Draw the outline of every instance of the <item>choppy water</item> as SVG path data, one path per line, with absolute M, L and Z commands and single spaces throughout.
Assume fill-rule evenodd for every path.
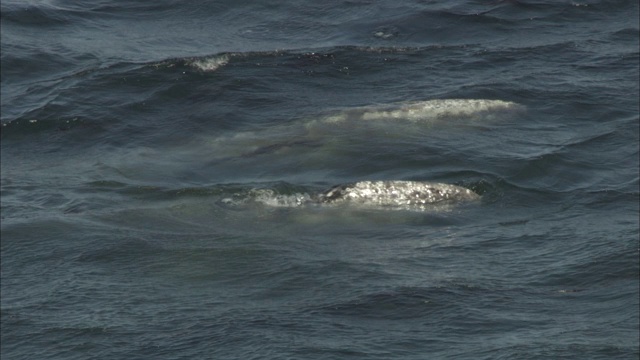
M 637 1 L 276 1 L 201 2 L 197 1 L 50 1 L 3 1 L 1 7 L 1 156 L 1 327 L 3 359 L 354 359 L 627 359 L 639 357 L 639 30 Z M 404 180 L 446 183 L 468 188 L 482 197 L 478 202 L 416 209 L 319 204 L 310 200 L 335 185 L 368 180 Z

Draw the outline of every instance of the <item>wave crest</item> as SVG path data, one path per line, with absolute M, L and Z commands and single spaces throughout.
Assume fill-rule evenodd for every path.
M 198 70 L 205 72 L 212 72 L 228 64 L 230 56 L 226 54 L 222 55 L 210 57 L 195 59 L 187 62 L 187 66 L 188 65 Z

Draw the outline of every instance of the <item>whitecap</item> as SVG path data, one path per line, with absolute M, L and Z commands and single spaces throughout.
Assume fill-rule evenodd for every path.
M 215 71 L 219 68 L 226 65 L 230 59 L 229 55 L 221 55 L 217 56 L 196 59 L 189 62 L 187 64 L 201 71 L 206 72 L 211 72 Z

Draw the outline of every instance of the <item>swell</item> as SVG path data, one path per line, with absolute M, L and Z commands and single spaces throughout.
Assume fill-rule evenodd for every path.
M 175 16 L 194 16 L 204 7 L 195 6 L 191 7 L 177 6 L 173 1 L 163 1 L 137 4 L 126 2 L 116 2 L 108 4 L 98 3 L 94 4 L 87 4 L 59 3 L 55 5 L 49 4 L 30 4 L 26 5 L 20 4 L 2 4 L 2 20 L 19 26 L 52 28 L 64 26 L 76 26 L 81 24 L 90 27 L 94 25 L 96 21 L 107 21 L 113 19 L 132 19 L 137 20 L 151 16 L 160 16 L 168 14 Z M 206 10 L 211 11 L 218 8 L 208 6 Z
M 12 23 L 17 25 L 33 27 L 43 27 L 64 26 L 73 23 L 73 19 L 70 18 L 68 12 L 52 6 L 19 5 L 15 4 L 7 5 L 3 1 L 1 16 L 2 21 Z
M 587 45 L 575 47 L 581 43 L 562 41 L 556 41 L 551 44 L 493 48 L 476 44 L 456 45 L 401 46 L 365 46 L 353 45 L 322 48 L 274 51 L 222 52 L 206 56 L 177 58 L 148 62 L 111 62 L 96 64 L 97 60 L 91 55 L 52 53 L 48 50 L 31 50 L 15 45 L 16 56 L 13 51 L 3 53 L 3 111 L 2 120 L 4 124 L 16 121 L 24 123 L 29 120 L 50 121 L 37 113 L 53 113 L 39 110 L 57 99 L 71 101 L 88 97 L 95 104 L 113 107 L 113 103 L 100 104 L 101 99 L 109 98 L 102 95 L 100 89 L 109 88 L 114 93 L 134 93 L 140 99 L 136 102 L 126 101 L 133 106 L 154 100 L 154 93 L 162 94 L 180 90 L 178 84 L 170 84 L 177 79 L 188 77 L 196 81 L 205 81 L 209 75 L 220 72 L 227 68 L 235 68 L 226 76 L 234 76 L 237 70 L 259 72 L 261 78 L 265 73 L 274 77 L 284 73 L 296 72 L 302 75 L 332 77 L 351 74 L 354 58 L 368 66 L 367 76 L 387 72 L 394 62 L 406 62 L 416 58 L 433 59 L 433 66 L 456 66 L 444 61 L 453 55 L 473 55 L 462 62 L 480 69 L 500 63 L 504 66 L 517 66 L 522 59 L 544 61 L 550 53 L 561 51 L 567 62 L 576 63 L 576 59 L 588 59 L 590 55 Z M 34 71 L 29 71 L 29 79 L 22 79 L 25 67 L 29 69 L 55 68 L 57 70 L 36 81 L 32 77 Z M 146 92 L 146 97 L 140 96 L 140 87 L 130 87 L 134 83 L 158 85 L 154 92 Z M 10 92 L 6 92 L 7 82 L 17 80 L 22 84 Z M 74 93 L 82 88 L 84 96 Z M 517 81 L 528 81 L 527 77 L 520 77 Z M 71 117 L 64 114 L 57 117 Z M 572 50 L 567 54 L 567 46 Z M 619 57 L 611 57 L 612 61 Z
M 377 12 L 385 13 L 401 22 L 412 18 L 416 12 L 421 12 L 437 18 L 446 17 L 457 17 L 494 18 L 500 20 L 520 20 L 524 17 L 535 17 L 544 18 L 567 13 L 590 13 L 606 11 L 610 12 L 630 9 L 634 4 L 623 0 L 603 0 L 578 3 L 549 1 L 531 2 L 516 0 L 501 0 L 488 3 L 454 4 L 421 6 L 417 4 L 405 4 L 401 6 L 389 7 L 383 4 L 373 10 Z M 175 1 L 164 1 L 151 4 L 133 4 L 126 2 L 115 2 L 108 4 L 99 3 L 94 5 L 87 4 L 79 5 L 70 4 L 42 5 L 3 4 L 2 18 L 18 24 L 31 25 L 57 25 L 69 23 L 74 17 L 81 16 L 90 17 L 119 16 L 130 17 L 136 13 L 156 15 L 171 14 L 176 16 L 181 13 L 192 14 L 203 11 L 210 15 L 215 14 L 223 18 L 235 18 L 237 14 L 228 6 L 203 7 L 193 2 L 178 5 Z M 283 3 L 280 7 L 286 6 L 295 17 L 307 18 L 318 18 L 324 22 L 330 22 L 332 14 L 325 6 L 303 6 L 294 3 L 287 5 Z M 353 20 L 363 7 L 346 1 L 341 4 L 341 8 L 348 11 L 343 20 Z M 259 3 L 253 4 L 247 3 L 244 11 L 268 10 L 274 14 L 278 13 Z
M 459 50 L 460 47 L 429 46 L 420 48 L 404 47 L 376 47 L 348 46 L 309 50 L 304 50 L 218 53 L 210 56 L 177 58 L 148 63 L 118 62 L 95 64 L 95 58 L 88 56 L 75 58 L 71 55 L 50 54 L 48 50 L 40 50 L 30 55 L 23 55 L 29 50 L 18 47 L 20 55 L 9 54 L 3 57 L 3 99 L 2 124 L 3 139 L 15 132 L 23 135 L 30 132 L 38 133 L 44 130 L 55 130 L 69 127 L 70 120 L 84 117 L 87 121 L 87 113 L 97 113 L 104 118 L 104 113 L 100 114 L 99 108 L 115 108 L 114 115 L 120 109 L 126 110 L 140 108 L 144 104 L 163 103 L 165 97 L 172 98 L 176 92 L 184 94 L 184 86 L 174 81 L 186 77 L 198 83 L 207 82 L 210 73 L 216 73 L 228 67 L 239 67 L 275 76 L 284 71 L 294 71 L 304 75 L 315 75 L 345 72 L 346 66 L 355 53 L 365 56 L 364 61 L 385 62 L 378 57 L 387 55 L 412 56 Z M 26 62 L 28 68 L 56 68 L 54 72 L 41 79 L 31 77 L 33 72 L 29 71 L 30 79 L 22 78 Z M 10 81 L 17 81 L 11 92 L 7 92 L 5 77 Z M 128 99 L 114 98 L 113 94 L 129 94 Z M 108 116 L 106 120 L 112 125 L 118 116 Z M 78 61 L 84 65 L 74 68 L 73 64 Z M 229 82 L 238 83 L 239 79 L 230 78 Z M 252 88 L 257 88 L 253 78 L 252 85 L 246 84 Z M 92 119 L 93 124 L 102 120 Z M 265 83 L 265 92 L 269 88 Z
M 493 2 L 491 8 L 484 13 L 497 18 L 516 21 L 523 20 L 545 20 L 550 22 L 572 20 L 584 20 L 590 16 L 601 18 L 603 12 L 609 14 L 615 14 L 622 11 L 631 10 L 635 7 L 632 2 L 621 0 L 603 0 L 584 2 L 568 2 L 546 1 L 533 2 L 518 0 L 501 0 Z

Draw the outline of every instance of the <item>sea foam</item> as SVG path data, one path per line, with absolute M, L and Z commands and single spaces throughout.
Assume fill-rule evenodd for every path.
M 202 58 L 191 61 L 187 64 L 199 70 L 205 72 L 211 72 L 215 71 L 221 67 L 226 65 L 229 62 L 230 58 L 228 55 L 220 55 L 217 56 Z

